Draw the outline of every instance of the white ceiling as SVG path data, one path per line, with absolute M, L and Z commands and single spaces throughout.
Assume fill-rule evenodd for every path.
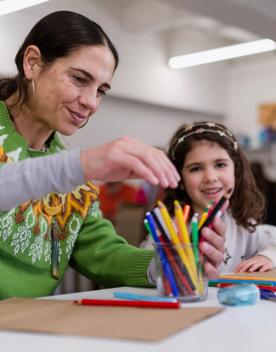
M 135 40 L 140 36 L 144 39 L 151 38 L 157 39 L 162 44 L 159 49 L 165 49 L 169 56 L 203 50 L 225 45 L 248 41 L 266 37 L 276 40 L 276 0 L 117 0 L 71 1 L 67 0 L 68 8 L 84 13 L 93 18 L 93 7 L 95 3 L 114 20 L 120 28 Z M 21 14 L 30 18 L 30 23 L 34 23 L 47 13 L 61 8 L 65 2 L 64 0 L 52 0 L 43 4 L 18 12 L 13 16 L 1 16 L 0 28 L 4 27 L 5 22 L 13 23 L 12 30 L 20 36 L 22 31 L 18 27 L 22 22 Z
M 101 4 L 120 26 L 124 30 L 130 34 L 153 35 L 161 37 L 164 40 L 172 55 L 203 50 L 215 47 L 249 41 L 261 38 L 267 38 L 276 39 L 276 0 L 138 0 L 100 0 Z
M 276 18 L 276 1 L 274 0 L 261 0 L 263 1 L 257 0 L 231 0 L 234 2 L 238 4 L 241 4 L 246 5 L 254 9 L 271 17 Z

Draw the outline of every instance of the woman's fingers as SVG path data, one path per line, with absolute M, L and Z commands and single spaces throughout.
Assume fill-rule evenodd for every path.
M 124 137 L 120 139 L 100 147 L 87 150 L 81 152 L 81 161 L 86 179 L 93 179 L 103 181 L 122 181 L 131 178 L 141 178 L 153 184 L 160 184 L 163 188 L 170 187 L 175 188 L 179 182 L 180 178 L 175 168 L 163 152 L 139 141 L 128 137 Z
M 170 187 L 175 188 L 180 179 L 180 178 L 173 164 L 169 160 L 163 151 L 143 143 L 138 140 L 127 137 L 123 137 L 118 143 L 120 143 L 121 150 L 123 151 L 125 155 L 132 156 L 133 158 L 133 165 L 127 165 L 131 168 L 137 172 L 135 162 L 139 160 L 149 172 L 154 174 L 161 186 L 165 188 Z M 139 173 L 135 176 L 142 177 Z
M 148 159 L 143 159 L 143 163 L 147 166 L 146 167 L 150 169 L 159 180 L 160 185 L 164 188 L 170 187 L 174 188 L 178 186 L 177 185 L 180 179 L 174 167 L 170 162 L 169 160 L 163 152 L 157 149 L 152 149 L 152 153 Z

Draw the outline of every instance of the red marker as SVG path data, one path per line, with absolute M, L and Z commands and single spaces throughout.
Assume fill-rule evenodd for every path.
M 125 306 L 132 307 L 153 308 L 178 308 L 182 307 L 180 302 L 175 302 L 145 301 L 140 301 L 136 300 L 134 301 L 122 300 L 100 299 L 81 299 L 73 302 L 76 303 L 80 305 L 85 305 L 106 306 Z

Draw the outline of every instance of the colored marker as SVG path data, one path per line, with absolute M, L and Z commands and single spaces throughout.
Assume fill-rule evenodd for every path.
M 172 292 L 175 297 L 179 296 L 179 291 L 176 285 L 176 283 L 174 275 L 169 264 L 166 255 L 160 245 L 158 248 L 158 253 L 160 257 L 162 266 L 164 273 L 170 284 Z M 150 212 L 146 212 L 146 219 L 148 222 L 150 230 L 155 242 L 158 244 L 156 245 L 160 244 L 160 241 L 157 233 L 155 227 L 154 221 L 152 216 Z
M 129 292 L 121 291 L 114 291 L 113 294 L 114 297 L 117 298 L 121 299 L 132 300 L 156 302 L 177 302 L 177 299 L 175 298 L 162 297 L 158 296 L 153 296 L 137 294 Z
M 152 308 L 179 308 L 181 307 L 181 303 L 177 301 L 178 302 L 159 302 L 155 301 L 149 302 L 150 301 L 123 300 L 101 299 L 81 299 L 73 302 L 80 305 L 99 306 L 109 306 L 130 307 Z
M 217 214 L 221 209 L 225 203 L 230 197 L 231 195 L 232 189 L 229 189 L 225 194 L 225 195 L 221 197 L 221 198 L 212 210 L 210 214 L 207 218 L 205 222 L 202 225 L 200 231 L 201 233 L 201 229 L 204 227 L 212 225 L 212 221 L 213 222 L 215 217 Z

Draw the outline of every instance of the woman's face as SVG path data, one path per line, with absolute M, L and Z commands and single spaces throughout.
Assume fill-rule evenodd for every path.
M 112 53 L 109 48 L 102 46 L 84 46 L 76 50 L 66 57 L 58 59 L 48 67 L 44 65 L 33 80 L 34 82 L 34 91 L 30 105 L 32 115 L 35 120 L 51 130 L 55 130 L 65 135 L 71 135 L 80 127 L 88 121 L 89 117 L 93 115 L 97 110 L 103 96 L 111 87 L 111 82 L 115 65 L 115 61 Z
M 182 170 L 182 175 L 184 182 L 184 187 L 192 202 L 192 205 L 195 211 L 201 214 L 210 200 L 218 201 L 225 193 L 231 189 L 234 191 L 235 183 L 234 164 L 226 150 L 216 143 L 205 140 L 201 141 L 196 143 L 192 149 L 187 155 Z

